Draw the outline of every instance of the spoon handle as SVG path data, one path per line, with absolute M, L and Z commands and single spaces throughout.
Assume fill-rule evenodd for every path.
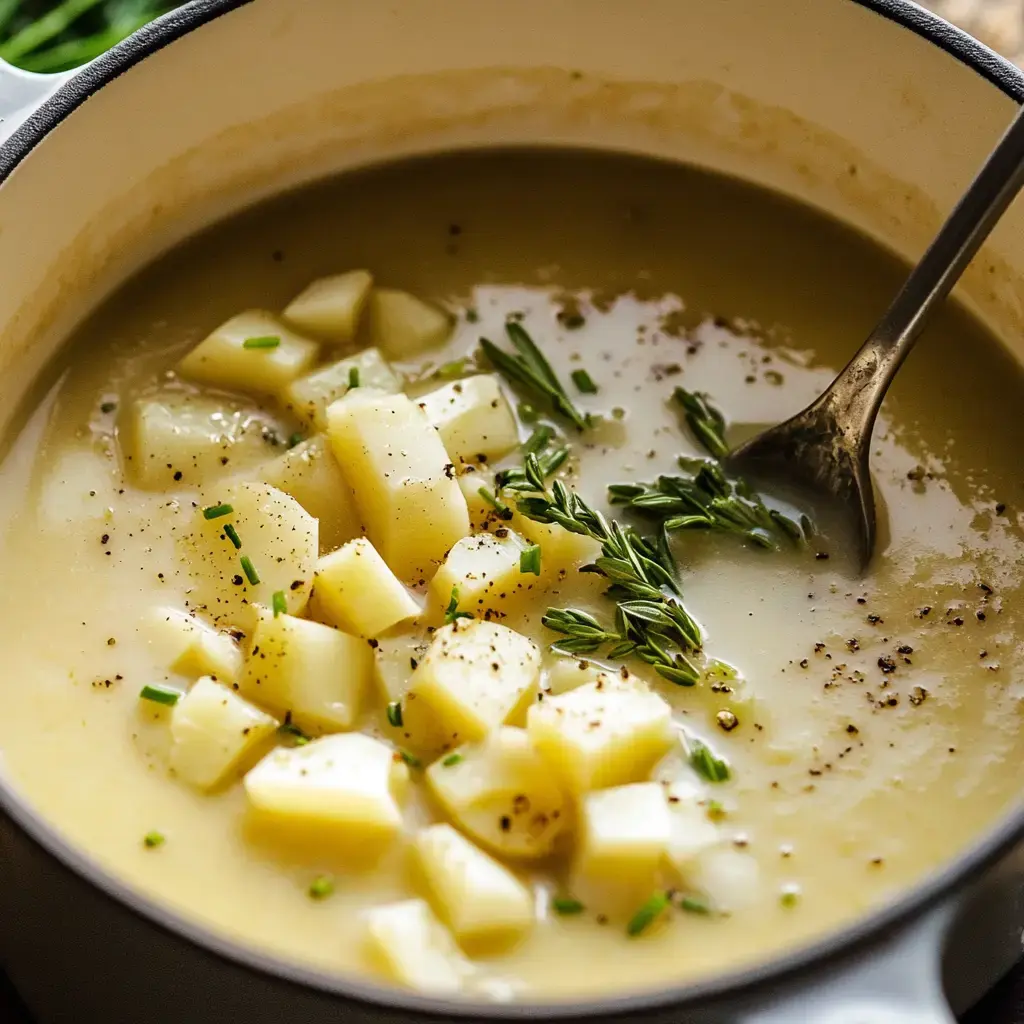
M 1024 183 L 1024 107 L 1006 131 L 871 334 L 823 398 L 832 405 L 833 414 L 841 425 L 868 433 L 889 384 L 918 337 L 933 309 L 945 298 Z

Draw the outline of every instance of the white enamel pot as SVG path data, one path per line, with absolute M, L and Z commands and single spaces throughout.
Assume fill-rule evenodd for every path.
M 0 431 L 16 421 L 31 383 L 72 325 L 139 264 L 213 219 L 287 186 L 357 165 L 451 147 L 528 144 L 598 146 L 694 162 L 770 186 L 850 222 L 911 259 L 918 253 L 1024 98 L 1024 75 L 996 55 L 904 0 L 396 0 L 196 0 L 141 31 L 76 75 L 30 76 L 0 65 Z M 1024 815 L 1016 814 L 984 837 L 963 836 L 966 854 L 866 920 L 754 969 L 639 995 L 554 1006 L 446 1004 L 278 962 L 228 941 L 147 901 L 73 848 L 0 775 L 0 959 L 40 1023 L 259 1024 L 568 1017 L 715 1024 L 947 1024 L 1015 961 L 1021 950 Z M 959 297 L 1024 356 L 1024 203 L 1015 204 L 958 289 Z

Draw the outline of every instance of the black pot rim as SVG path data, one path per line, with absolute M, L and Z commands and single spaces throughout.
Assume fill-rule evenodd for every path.
M 757 997 L 777 988 L 812 967 L 825 967 L 895 933 L 930 905 L 974 877 L 1024 838 L 1024 806 L 1008 816 L 979 842 L 882 909 L 812 943 L 764 963 L 692 983 L 645 992 L 563 1003 L 482 1003 L 438 1000 L 296 965 L 240 945 L 185 918 L 135 891 L 69 843 L 0 776 L 0 812 L 10 818 L 38 847 L 76 875 L 141 918 L 214 957 L 292 985 L 386 1010 L 414 1013 L 423 1018 L 553 1019 L 632 1017 L 668 1008 L 677 1012 L 722 1001 Z M 70 79 L 0 146 L 0 185 L 42 140 L 91 95 L 136 64 L 195 29 L 254 0 L 194 0 L 141 29 Z M 1024 72 L 964 32 L 908 0 L 846 0 L 870 10 L 939 47 L 1017 102 L 1024 102 Z

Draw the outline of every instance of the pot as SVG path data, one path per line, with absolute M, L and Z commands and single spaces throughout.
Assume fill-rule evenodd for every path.
M 288 186 L 358 165 L 450 147 L 552 143 L 626 150 L 695 163 L 770 186 L 846 221 L 911 259 L 918 254 L 1024 98 L 1024 75 L 970 38 L 905 0 L 715 0 L 518 0 L 405 0 L 399 5 L 341 0 L 196 0 L 139 32 L 80 72 L 53 78 L 0 69 L 0 431 L 15 422 L 24 396 L 71 326 L 141 263 L 211 220 Z M 274 961 L 176 916 L 128 887 L 70 845 L 0 778 L 0 957 L 40 1024 L 67 1022 L 325 1022 L 577 1018 L 707 1024 L 948 1024 L 1014 962 L 1021 950 L 1024 813 L 1015 813 L 951 864 L 866 920 L 755 969 L 656 992 L 554 1006 L 445 1003 Z M 1015 204 L 958 289 L 963 302 L 1024 354 L 1024 203 Z

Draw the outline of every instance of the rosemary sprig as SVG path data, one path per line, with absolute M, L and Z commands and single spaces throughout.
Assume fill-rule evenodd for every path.
M 548 400 L 553 410 L 566 418 L 578 429 L 582 431 L 590 425 L 590 417 L 576 407 L 562 383 L 558 379 L 551 366 L 526 330 L 516 321 L 507 321 L 505 327 L 509 340 L 517 351 L 516 355 L 509 354 L 487 339 L 481 337 L 480 344 L 486 357 L 493 367 L 510 381 Z
M 711 404 L 707 395 L 699 392 L 690 392 L 680 386 L 673 391 L 673 399 L 682 406 L 686 421 L 691 430 L 709 453 L 716 459 L 723 459 L 728 453 L 728 447 L 725 441 L 725 419 L 721 412 Z
M 541 492 L 546 491 L 546 480 L 557 472 L 569 457 L 570 451 L 568 445 L 537 454 L 531 451 L 526 454 L 523 467 L 517 467 L 499 471 L 495 476 L 495 482 L 499 492 L 508 491 Z

